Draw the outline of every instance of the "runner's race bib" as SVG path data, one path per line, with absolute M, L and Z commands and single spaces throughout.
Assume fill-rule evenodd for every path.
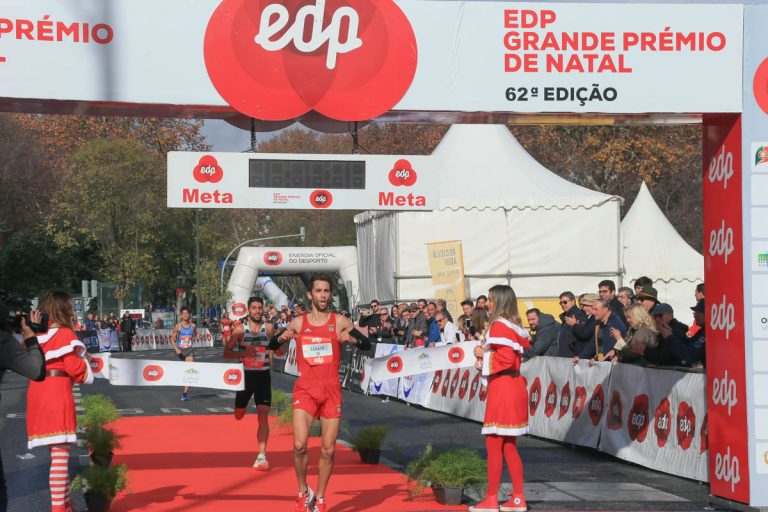
M 266 347 L 256 347 L 257 351 L 258 351 L 255 355 L 251 355 L 242 357 L 242 362 L 244 367 L 253 368 L 261 368 L 266 364 L 267 358 Z
M 189 335 L 182 335 L 180 336 L 179 347 L 181 349 L 187 349 L 192 348 L 193 342 L 193 337 Z
M 333 344 L 331 338 L 324 337 L 302 336 L 302 351 L 305 361 L 311 366 L 316 366 L 332 362 L 333 358 Z

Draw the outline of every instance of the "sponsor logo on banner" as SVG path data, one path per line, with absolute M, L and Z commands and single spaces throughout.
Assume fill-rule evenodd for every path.
M 374 118 L 391 109 L 404 95 L 413 80 L 417 62 L 416 39 L 409 21 L 394 1 L 351 0 L 292 0 L 247 2 L 243 0 L 223 0 L 210 19 L 204 38 L 204 58 L 210 80 L 221 96 L 234 108 L 250 117 L 266 120 L 285 120 L 295 118 L 313 109 L 332 119 L 354 121 Z
M 468 369 L 464 371 L 464 372 L 461 378 L 459 389 L 458 398 L 463 400 L 467 393 L 469 386 L 469 375 L 470 373 Z
M 479 391 L 478 397 L 481 402 L 485 402 L 485 401 L 487 397 L 487 387 L 481 385 Z
M 724 218 L 718 229 L 713 229 L 710 231 L 709 242 L 709 254 L 714 257 L 716 256 L 723 257 L 725 263 L 727 266 L 729 257 L 735 251 L 734 242 L 734 236 L 733 227 L 727 226 Z
M 766 252 L 758 252 L 757 255 L 757 259 L 756 263 L 758 268 L 761 269 L 768 269 L 768 253 Z
M 387 369 L 390 373 L 395 374 L 402 372 L 403 368 L 403 359 L 399 356 L 391 356 L 388 360 L 386 365 Z
M 480 386 L 480 372 L 477 372 L 472 380 L 470 387 L 470 391 L 468 399 L 471 402 L 474 398 Z
M 708 440 L 708 414 L 705 414 L 704 419 L 703 417 L 702 424 L 700 430 L 700 453 L 703 453 L 709 449 Z
M 200 379 L 200 371 L 194 368 L 187 368 L 183 373 L 183 377 L 182 379 L 185 384 L 195 384 L 199 383 Z
M 666 444 L 671 432 L 671 417 L 670 402 L 668 398 L 664 397 L 661 401 L 656 409 L 654 421 L 654 429 L 657 439 L 657 443 L 659 447 L 664 447 Z
M 263 255 L 263 260 L 266 265 L 272 266 L 276 266 L 281 264 L 283 260 L 283 257 L 280 251 L 268 251 Z
M 446 371 L 445 376 L 441 389 L 441 396 L 446 397 L 449 389 L 451 378 L 451 370 L 449 369 L 447 370 Z
M 218 183 L 223 177 L 223 170 L 216 160 L 216 158 L 210 155 L 205 155 L 200 158 L 198 164 L 194 167 L 193 176 L 196 181 L 200 183 Z
M 426 353 L 421 353 L 417 358 L 417 363 L 420 369 L 424 370 L 428 370 L 432 368 L 432 364 L 431 357 Z
M 731 450 L 729 444 L 727 446 L 725 454 L 717 453 L 715 457 L 714 478 L 723 482 L 729 485 L 732 493 L 735 492 L 735 487 L 741 481 L 740 474 L 740 462 L 737 456 L 731 454 Z
M 237 386 L 241 382 L 242 378 L 242 372 L 237 369 L 229 369 L 224 372 L 223 377 L 225 384 L 233 386 Z
M 115 383 L 119 381 L 121 373 L 119 368 L 115 366 L 111 363 L 109 363 L 109 370 L 110 382 Z
M 719 379 L 715 377 L 712 383 L 712 394 L 711 398 L 714 405 L 721 405 L 727 408 L 727 413 L 730 417 L 732 409 L 738 402 L 737 396 L 736 381 L 728 376 L 728 372 L 726 369 L 723 377 Z
M 231 306 L 232 315 L 237 317 L 241 317 L 245 315 L 247 312 L 247 308 L 245 304 L 243 303 L 236 303 Z
M 463 348 L 459 347 L 454 347 L 449 350 L 448 355 L 449 360 L 454 364 L 459 364 L 464 360 L 465 354 Z
M 455 372 L 451 381 L 450 388 L 450 397 L 453 398 L 458 387 L 460 378 L 461 376 L 461 370 L 457 369 Z
M 602 386 L 603 385 L 597 384 L 592 394 L 589 403 L 588 412 L 594 426 L 598 425 L 603 415 L 605 404 L 605 398 Z
M 683 401 L 679 405 L 677 417 L 677 434 L 678 444 L 682 450 L 687 450 L 693 441 L 695 434 L 695 425 L 696 419 L 695 414 L 691 406 L 687 402 Z
M 577 420 L 581 415 L 584 409 L 587 399 L 587 395 L 585 386 L 577 386 L 575 390 L 572 409 L 572 419 Z
M 389 173 L 388 178 L 390 183 L 394 186 L 402 186 L 409 187 L 414 185 L 417 180 L 417 174 L 408 160 L 400 159 L 395 164 L 393 168 Z
M 432 387 L 432 394 L 436 394 L 440 387 L 443 377 L 443 370 L 439 370 L 434 373 Z
M 718 153 L 710 162 L 708 174 L 709 183 L 716 184 L 722 183 L 723 190 L 727 190 L 728 181 L 734 176 L 733 156 L 733 152 L 727 151 L 724 144 Z
M 557 405 L 557 388 L 554 382 L 551 382 L 548 387 L 545 398 L 545 409 L 544 411 L 547 418 L 551 417 Z
M 104 361 L 100 358 L 94 357 L 89 360 L 89 364 L 93 373 L 99 373 L 103 370 L 104 366 Z
M 725 293 L 720 304 L 712 304 L 710 310 L 710 326 L 713 331 L 724 331 L 725 339 L 728 340 L 731 332 L 736 327 L 735 318 L 735 309 L 733 304 L 728 301 Z
M 540 377 L 536 377 L 533 382 L 530 388 L 529 393 L 529 412 L 530 416 L 534 416 L 538 408 L 541 398 L 541 391 L 542 393 Z
M 768 114 L 768 58 L 766 58 L 757 67 L 753 80 L 753 94 L 758 105 L 764 113 Z
M 570 386 L 569 382 L 566 382 L 561 391 L 559 413 L 558 420 L 563 418 L 569 410 L 571 401 L 571 395 Z
M 761 166 L 766 166 L 768 163 L 768 147 L 764 144 L 760 144 L 757 148 L 754 153 L 753 170 Z
M 143 373 L 143 377 L 146 381 L 153 382 L 160 380 L 164 376 L 164 371 L 162 367 L 157 365 L 149 365 L 144 368 Z
M 607 427 L 612 430 L 619 430 L 622 426 L 622 415 L 623 409 L 620 392 L 614 389 L 609 406 L 607 418 Z
M 309 199 L 310 205 L 315 208 L 320 209 L 324 209 L 330 207 L 333 201 L 333 197 L 331 193 L 327 190 L 315 190 L 310 194 Z
M 637 442 L 642 443 L 646 437 L 649 424 L 649 397 L 645 394 L 641 394 L 635 398 L 631 409 L 628 416 L 627 428 L 630 439 Z

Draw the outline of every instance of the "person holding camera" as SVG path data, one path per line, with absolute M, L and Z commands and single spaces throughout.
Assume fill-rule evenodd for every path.
M 23 344 L 18 342 L 6 320 L 11 317 L 10 310 L 4 303 L 0 303 L 0 350 L 0 382 L 6 370 L 10 370 L 31 380 L 40 381 L 45 380 L 45 359 L 37 339 L 36 334 L 23 316 L 20 319 L 19 329 L 23 339 Z M 1 456 L 0 458 L 0 512 L 6 512 L 8 503 L 8 498 Z M 29 316 L 30 322 L 33 326 L 40 323 L 41 312 L 37 311 L 32 311 Z
M 45 380 L 30 382 L 27 397 L 27 429 L 29 449 L 41 446 L 48 446 L 51 454 L 51 463 L 49 480 L 51 495 L 52 512 L 68 512 L 73 510 L 69 496 L 68 460 L 71 443 L 76 442 L 76 416 L 74 398 L 72 393 L 73 383 L 93 383 L 93 374 L 86 358 L 86 348 L 74 332 L 72 322 L 73 313 L 71 296 L 62 290 L 52 290 L 41 299 L 40 310 L 50 318 L 47 332 L 37 336 L 46 361 Z

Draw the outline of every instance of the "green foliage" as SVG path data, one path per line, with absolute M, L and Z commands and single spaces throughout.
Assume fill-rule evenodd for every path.
M 286 407 L 281 410 L 280 414 L 277 418 L 276 423 L 277 426 L 282 427 L 293 426 L 293 407 Z
M 115 430 L 108 428 L 89 428 L 85 430 L 84 437 L 88 445 L 91 452 L 96 455 L 108 455 L 121 447 L 120 437 Z
M 352 443 L 356 450 L 380 450 L 384 439 L 391 428 L 391 425 L 376 425 L 359 429 L 352 439 Z
M 86 429 L 102 428 L 106 425 L 118 419 L 120 416 L 114 404 L 110 398 L 104 395 L 96 394 L 98 395 L 88 395 L 83 397 L 82 402 L 84 410 L 83 414 L 77 419 L 80 426 Z
M 127 466 L 123 464 L 118 466 L 106 466 L 91 465 L 85 468 L 81 474 L 76 475 L 72 482 L 72 489 L 77 491 L 102 495 L 111 500 L 120 492 L 127 488 Z
M 272 394 L 271 407 L 282 410 L 291 409 L 291 395 L 281 390 L 272 388 Z
M 410 462 L 406 469 L 409 486 L 409 494 L 412 499 L 421 494 L 429 481 L 433 487 L 442 488 L 463 488 L 476 487 L 485 483 L 487 479 L 486 464 L 476 451 L 463 448 L 454 449 L 442 452 L 435 450 L 432 444 L 428 444 L 420 457 Z

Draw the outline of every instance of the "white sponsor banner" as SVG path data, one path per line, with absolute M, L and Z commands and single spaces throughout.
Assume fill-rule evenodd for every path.
M 405 17 L 393 17 L 392 9 L 381 10 L 378 30 L 362 31 L 359 50 L 339 41 L 358 41 L 356 33 L 313 33 L 309 42 L 327 55 L 326 69 L 309 71 L 287 69 L 279 78 L 297 89 L 293 95 L 353 73 L 344 61 L 375 46 L 379 62 L 371 61 L 370 67 L 329 91 L 339 95 L 351 87 L 350 96 L 386 86 L 376 73 L 386 76 L 384 64 L 418 57 L 413 78 L 393 111 L 534 112 L 736 112 L 741 111 L 742 5 L 565 3 L 472 2 L 396 0 Z M 206 28 L 219 3 L 206 0 L 55 0 L 5 0 L 0 25 L 3 43 L 0 53 L 0 98 L 69 100 L 76 102 L 100 102 L 115 109 L 122 104 L 136 105 L 134 112 L 165 111 L 206 112 L 219 115 L 229 107 L 213 85 L 204 60 Z M 259 24 L 269 14 L 248 12 L 254 18 L 252 33 L 242 34 L 239 52 L 267 51 L 256 38 Z M 297 50 L 295 41 L 283 38 L 268 49 L 282 62 L 307 49 Z M 417 47 L 406 56 L 393 38 L 413 28 Z M 280 97 L 245 97 L 245 103 L 279 103 L 285 92 L 280 86 Z M 319 22 L 337 17 L 334 11 L 318 0 Z M 209 48 L 213 64 L 226 48 Z M 295 19 L 296 13 L 285 10 L 284 25 Z M 341 7 L 359 16 L 354 1 Z M 247 74 L 247 63 L 231 73 Z M 317 39 L 336 36 L 324 46 Z M 234 32 L 227 40 L 231 44 L 236 38 Z M 108 62 L 109 78 L 103 72 Z
M 411 349 L 386 356 L 377 357 L 369 362 L 370 372 L 366 371 L 372 381 L 383 381 L 395 377 L 401 377 L 433 371 L 473 366 L 476 360 L 473 350 L 477 343 L 472 341 L 459 343 L 438 347 Z
M 99 342 L 99 347 L 100 351 L 120 351 L 121 349 L 119 342 L 117 331 L 109 328 L 105 329 L 97 329 L 96 332 L 97 338 Z
M 433 372 L 428 372 L 404 377 L 399 379 L 398 393 L 397 397 L 409 403 L 426 407 L 427 405 L 432 386 L 433 378 Z
M 95 379 L 96 378 L 102 378 L 109 379 L 109 364 L 111 357 L 109 352 L 90 354 L 88 361 Z
M 435 159 L 428 156 L 295 154 L 168 152 L 167 205 L 171 207 L 198 208 L 277 208 L 282 209 L 431 210 L 439 207 L 439 190 L 438 181 L 440 170 Z
M 398 396 L 399 382 L 399 378 L 393 378 L 380 381 L 375 380 L 371 380 L 368 390 L 368 394 L 382 395 L 396 397 Z M 377 343 L 376 345 L 375 358 L 383 357 L 387 357 L 396 353 L 403 351 L 404 347 L 401 345 L 385 343 Z
M 480 372 L 472 366 L 463 368 L 451 368 L 437 371 L 433 373 L 433 380 L 426 407 L 435 410 L 471 419 L 477 421 L 483 421 L 485 408 L 486 393 L 487 389 L 480 384 Z
M 132 350 L 136 351 L 166 349 L 171 349 L 173 342 L 171 338 L 174 329 L 139 329 L 133 337 L 132 346 Z M 214 347 L 214 339 L 212 334 L 208 328 L 197 328 L 199 337 L 194 339 L 192 344 L 193 348 Z
M 611 363 L 597 363 L 591 368 L 585 360 L 574 366 L 570 359 L 562 358 L 536 357 L 523 364 L 521 372 L 527 380 L 529 392 L 529 420 L 530 432 L 534 435 L 565 442 L 596 448 L 600 437 L 601 422 L 606 405 L 605 391 L 608 387 L 611 371 Z
M 198 387 L 231 390 L 235 391 L 244 389 L 242 364 L 188 362 L 174 361 L 114 358 L 109 359 L 109 379 L 111 384 L 116 385 L 182 386 Z
M 607 402 L 600 443 L 600 450 L 643 466 L 702 481 L 708 481 L 708 432 L 706 398 L 706 376 L 701 374 L 677 372 L 668 370 L 650 369 L 639 366 L 618 364 L 613 366 L 610 382 L 606 396 Z M 714 399 L 728 399 L 729 386 L 727 382 L 722 384 L 715 383 L 718 392 Z

